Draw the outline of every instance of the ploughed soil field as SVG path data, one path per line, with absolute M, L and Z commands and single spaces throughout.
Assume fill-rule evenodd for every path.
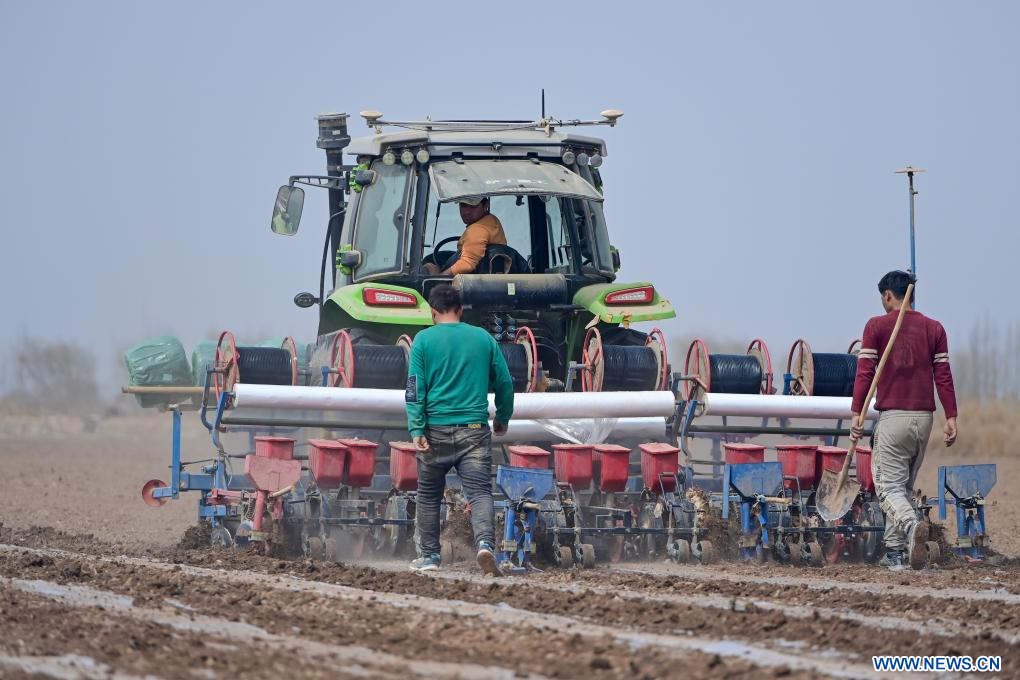
M 917 572 L 890 572 L 868 565 L 791 566 L 727 563 L 705 566 L 644 563 L 601 565 L 592 570 L 554 569 L 521 577 L 485 578 L 472 563 L 458 563 L 427 575 L 409 573 L 403 560 L 340 564 L 192 547 L 180 539 L 195 520 L 192 497 L 153 509 L 141 503 L 138 489 L 147 478 L 168 476 L 169 416 L 130 416 L 93 422 L 64 416 L 0 419 L 0 677 L 123 678 L 146 677 L 436 677 L 467 678 L 872 677 L 872 654 L 1002 656 L 1002 677 L 1020 677 L 1020 570 L 1013 556 L 1020 551 L 1020 503 L 1015 496 L 1020 469 L 1016 458 L 960 460 L 933 446 L 919 485 L 933 490 L 936 466 L 948 462 L 998 462 L 998 481 L 988 508 L 992 544 L 1003 556 L 982 565 L 947 564 Z M 187 460 L 208 457 L 208 441 L 189 416 L 183 442 Z

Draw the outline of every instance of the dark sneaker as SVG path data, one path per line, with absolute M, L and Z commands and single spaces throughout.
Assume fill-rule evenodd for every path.
M 886 567 L 894 571 L 901 571 L 907 569 L 907 565 L 905 559 L 903 550 L 887 550 L 885 554 L 878 563 L 881 566 Z
M 906 554 L 910 567 L 916 570 L 923 569 L 927 563 L 927 548 L 925 544 L 925 538 L 922 534 L 921 528 L 927 528 L 927 524 L 920 522 L 914 522 L 908 530 L 907 535 Z
M 502 574 L 497 567 L 494 553 L 494 549 L 492 545 L 485 541 L 480 541 L 478 545 L 478 550 L 476 558 L 478 564 L 484 573 L 495 576 Z
M 431 555 L 426 555 L 413 560 L 410 564 L 410 570 L 420 572 L 440 569 L 439 568 L 441 561 L 440 555 Z

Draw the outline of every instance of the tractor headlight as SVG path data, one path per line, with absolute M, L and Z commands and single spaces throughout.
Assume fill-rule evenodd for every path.
M 400 159 L 402 164 L 407 165 L 411 165 L 414 161 L 414 155 L 409 149 L 405 149 L 401 152 Z
M 597 168 L 601 166 L 603 161 L 603 157 L 598 153 L 594 153 L 589 160 L 589 166 L 593 168 Z
M 577 164 L 581 166 L 585 166 L 589 164 L 590 157 L 587 153 L 583 152 L 577 154 Z
M 418 163 L 423 164 L 427 163 L 430 158 L 430 154 L 425 148 L 421 148 L 416 152 L 415 157 Z
M 391 151 L 387 151 L 382 155 L 382 160 L 385 165 L 394 165 L 396 161 L 396 155 Z
M 563 152 L 561 158 L 562 162 L 566 165 L 572 165 L 575 161 L 575 154 L 571 150 L 567 150 Z

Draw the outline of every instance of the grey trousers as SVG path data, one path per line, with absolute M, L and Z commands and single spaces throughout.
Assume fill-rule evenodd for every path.
M 911 526 L 918 521 L 918 513 L 912 502 L 914 484 L 923 461 L 928 441 L 933 425 L 933 413 L 925 411 L 910 411 L 890 410 L 882 412 L 875 428 L 872 468 L 878 500 L 885 517 L 884 541 L 887 549 L 901 550 L 905 548 L 906 538 Z
M 430 451 L 417 454 L 418 480 L 415 535 L 416 546 L 419 556 L 440 555 L 440 506 L 445 488 L 446 474 L 454 467 L 461 480 L 464 493 L 470 507 L 472 528 L 476 545 L 482 540 L 494 546 L 494 511 L 492 491 L 491 431 L 487 425 L 480 428 L 452 426 L 429 426 L 425 432 L 430 445 Z

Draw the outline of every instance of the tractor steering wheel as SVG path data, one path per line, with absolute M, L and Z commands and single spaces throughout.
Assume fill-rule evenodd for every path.
M 438 256 L 442 247 L 448 243 L 460 240 L 460 236 L 452 236 L 444 239 L 437 243 L 435 246 L 431 256 L 433 263 L 437 266 L 442 268 L 443 264 L 438 261 Z

